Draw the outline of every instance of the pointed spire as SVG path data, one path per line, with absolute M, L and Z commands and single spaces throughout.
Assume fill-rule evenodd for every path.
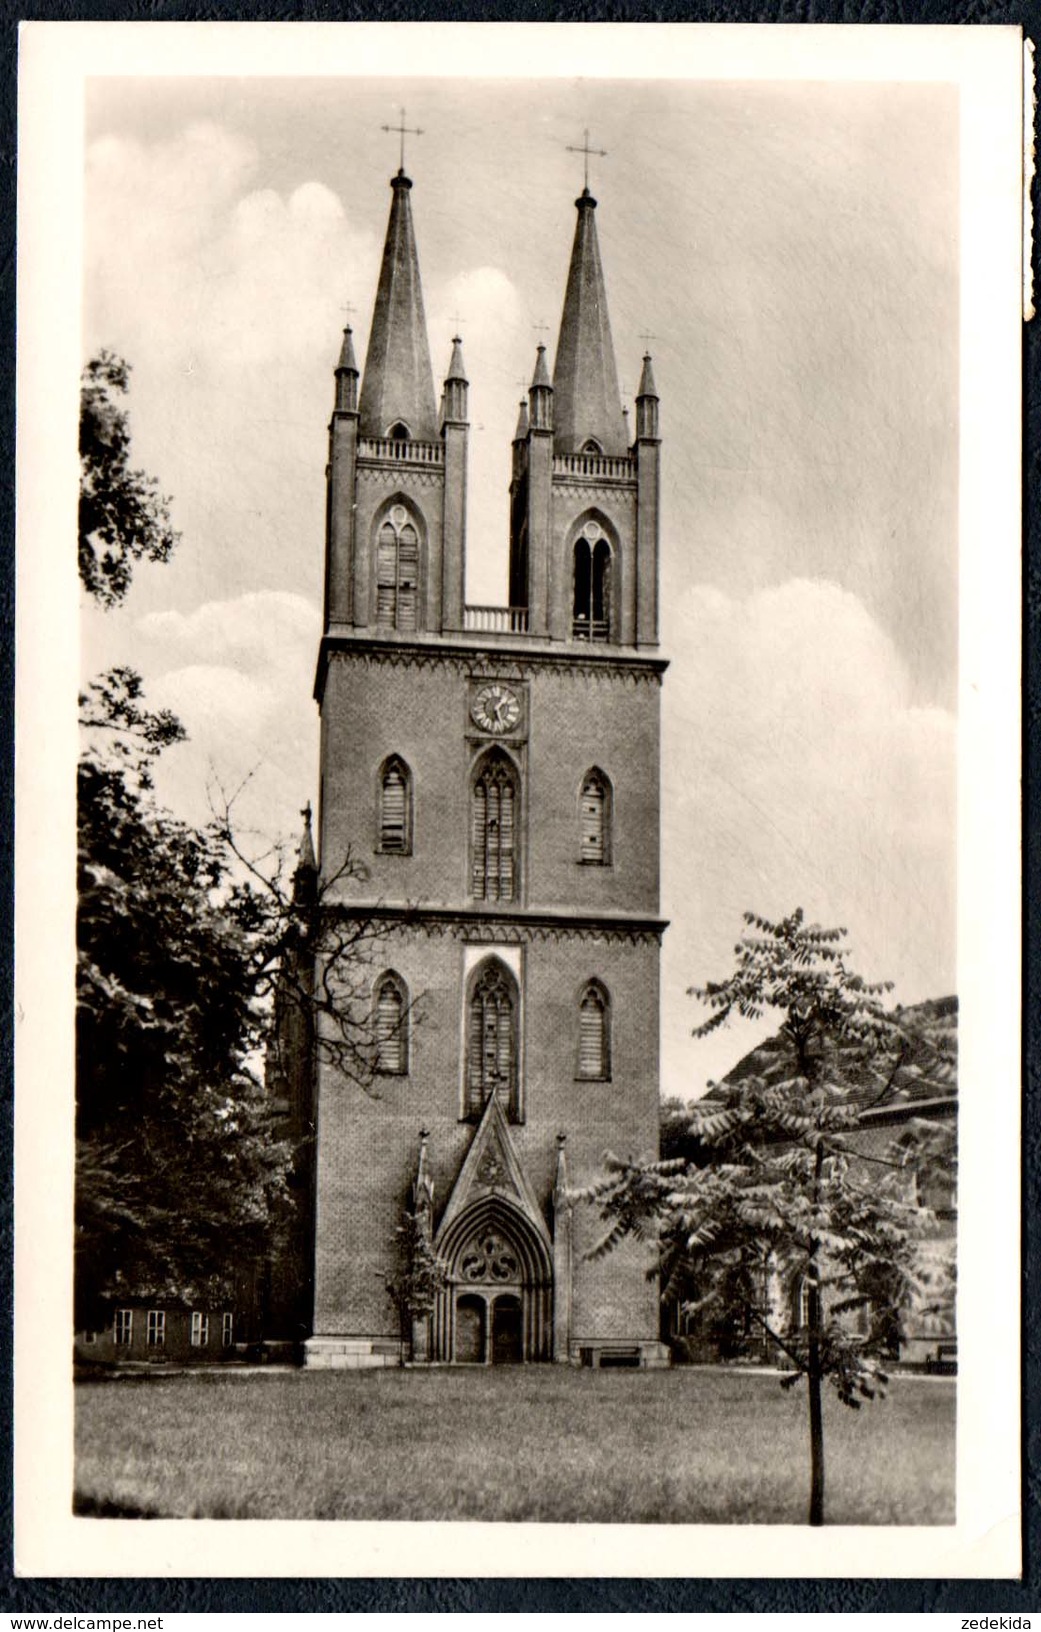
M 568 1195 L 568 1174 L 565 1150 L 567 1135 L 562 1132 L 557 1134 L 557 1160 L 553 1194 L 555 1211 L 570 1205 Z
M 297 860 L 293 877 L 292 898 L 295 905 L 303 912 L 313 906 L 317 898 L 318 880 L 318 869 L 311 828 L 312 811 L 309 800 L 301 812 L 303 826 L 297 853 Z
M 312 808 L 309 800 L 301 812 L 303 819 L 303 827 L 300 842 L 298 848 L 298 868 L 306 868 L 310 870 L 315 870 L 317 865 L 312 834 Z
M 444 382 L 442 400 L 442 422 L 465 425 L 468 417 L 468 383 L 461 348 L 462 342 L 458 335 L 453 338 L 453 347 L 449 370 Z
M 513 441 L 522 441 L 527 438 L 529 427 L 528 405 L 526 399 L 521 399 L 519 406 L 519 412 Z
M 531 384 L 532 388 L 542 387 L 552 389 L 553 385 L 548 370 L 545 358 L 546 348 L 543 344 L 538 344 L 537 349 L 536 363 Z
M 357 374 L 358 370 L 353 346 L 352 329 L 348 324 L 343 331 L 343 340 L 336 372 L 347 371 Z
M 551 382 L 545 358 L 545 345 L 538 344 L 536 363 L 529 392 L 530 418 L 530 429 L 540 431 L 551 431 L 553 426 L 553 386 Z
M 468 382 L 462 354 L 462 345 L 461 336 L 455 335 L 452 341 L 453 349 L 448 373 L 445 379 L 459 381 L 464 384 Z
M 400 170 L 391 183 L 393 195 L 362 384 L 360 403 L 360 429 L 362 436 L 385 437 L 394 425 L 403 424 L 413 440 L 435 441 L 438 427 L 418 261 L 409 198 L 412 181 Z
M 643 361 L 643 368 L 636 400 L 637 418 L 637 441 L 656 441 L 659 437 L 659 400 L 654 380 L 650 353 L 645 353 Z
M 341 412 L 356 412 L 358 404 L 358 377 L 359 373 L 354 352 L 351 327 L 347 326 L 344 330 L 339 359 L 335 372 L 336 376 L 336 411 Z
M 628 451 L 594 213 L 597 204 L 586 186 L 576 204 L 578 214 L 554 367 L 554 447 L 561 452 L 579 452 L 587 440 L 594 439 L 605 453 L 622 456 Z
M 429 1172 L 427 1146 L 429 1136 L 428 1129 L 422 1128 L 419 1135 L 420 1143 L 416 1177 L 413 1187 L 413 1213 L 428 1237 L 432 1231 L 432 1224 L 434 1197 L 434 1185 Z
M 637 394 L 637 398 L 642 397 L 658 397 L 653 374 L 651 353 L 644 353 L 642 371 Z

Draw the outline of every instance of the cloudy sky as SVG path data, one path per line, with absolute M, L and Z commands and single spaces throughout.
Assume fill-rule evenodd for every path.
M 443 375 L 458 325 L 472 387 L 468 598 L 504 600 L 510 436 L 539 338 L 554 348 L 582 168 L 568 143 L 607 149 L 591 173 L 620 376 L 630 405 L 644 348 L 652 350 L 663 424 L 662 651 L 672 661 L 663 692 L 664 910 L 663 1088 L 695 1095 L 753 1040 L 738 1031 L 698 1044 L 689 1037 L 699 1012 L 685 987 L 725 973 L 744 908 L 777 915 L 801 904 L 814 919 L 849 927 L 856 965 L 909 1001 L 954 991 L 958 452 L 958 97 L 945 84 L 440 80 L 407 81 L 408 167 L 436 379 Z M 340 329 L 350 320 L 363 357 L 397 153 L 400 80 L 100 79 L 88 82 L 83 357 L 106 345 L 131 361 L 134 459 L 159 477 L 184 538 L 171 565 L 141 568 L 122 610 L 83 613 L 83 672 L 129 660 L 188 726 L 191 743 L 169 754 L 161 792 L 186 815 L 204 815 L 210 775 L 231 786 L 252 770 L 243 817 L 268 833 L 292 832 L 316 785 L 317 711 L 310 697 L 320 620 L 326 433 Z

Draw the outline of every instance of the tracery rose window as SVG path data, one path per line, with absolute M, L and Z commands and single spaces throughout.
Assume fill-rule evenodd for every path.
M 461 1257 L 460 1273 L 463 1280 L 471 1282 L 490 1280 L 500 1282 L 516 1281 L 520 1278 L 519 1265 L 512 1250 L 502 1237 L 494 1233 L 488 1233 L 481 1236 L 468 1247 Z

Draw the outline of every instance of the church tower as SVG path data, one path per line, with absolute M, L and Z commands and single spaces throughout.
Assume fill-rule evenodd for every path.
M 364 373 L 360 379 L 349 328 L 338 361 L 328 469 L 325 618 L 315 689 L 322 715 L 319 866 L 326 897 L 348 923 L 378 925 L 364 999 L 374 1028 L 377 1074 L 368 1093 L 317 1052 L 314 1316 L 306 1363 L 337 1368 L 393 1364 L 409 1357 L 455 1363 L 537 1362 L 660 1365 L 658 1302 L 646 1250 L 631 1242 L 593 1259 L 601 1221 L 574 1193 L 601 1174 L 604 1152 L 640 1156 L 657 1150 L 659 959 L 659 710 L 664 661 L 657 655 L 659 399 L 645 358 L 632 439 L 620 400 L 595 216 L 588 186 L 581 195 L 552 378 L 541 345 L 513 441 L 509 510 L 509 605 L 469 606 L 465 598 L 468 383 L 460 339 L 455 339 L 436 409 L 408 176 L 396 174 Z M 402 1286 L 405 1217 L 444 1269 L 433 1308 L 402 1312 L 390 1289 Z M 361 866 L 334 884 L 348 851 Z

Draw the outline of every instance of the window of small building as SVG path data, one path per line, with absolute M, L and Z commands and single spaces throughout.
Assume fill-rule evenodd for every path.
M 194 1347 L 205 1347 L 209 1340 L 209 1315 L 200 1311 L 192 1311 L 190 1327 L 190 1344 Z
M 232 1347 L 234 1335 L 234 1317 L 232 1312 L 224 1312 L 222 1316 L 221 1333 L 221 1340 L 222 1348 L 226 1349 Z
M 795 1325 L 801 1330 L 806 1330 L 811 1324 L 815 1286 L 810 1275 L 802 1275 L 793 1289 L 792 1312 Z
M 128 1346 L 132 1343 L 133 1323 L 133 1310 L 125 1308 L 115 1310 L 113 1335 L 116 1346 Z
M 146 1342 L 148 1347 L 160 1348 L 165 1346 L 166 1328 L 166 1315 L 164 1310 L 150 1310 L 147 1315 L 146 1332 Z

